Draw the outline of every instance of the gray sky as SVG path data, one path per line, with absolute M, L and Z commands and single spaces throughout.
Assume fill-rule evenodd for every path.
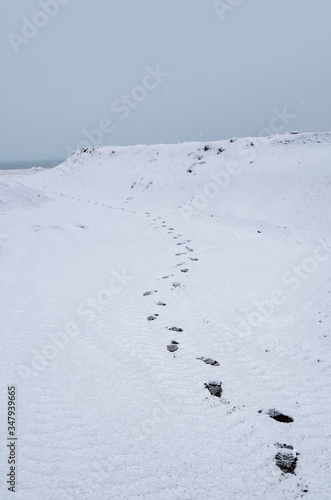
M 296 129 L 302 132 L 331 130 L 331 69 L 330 60 L 331 38 L 331 4 L 329 0 L 180 0 L 16 0 L 5 4 L 0 21 L 0 47 L 2 75 L 0 81 L 1 116 L 0 127 L 0 160 L 20 160 L 66 158 L 71 150 L 86 144 L 125 145 L 225 139 L 234 136 L 251 136 Z

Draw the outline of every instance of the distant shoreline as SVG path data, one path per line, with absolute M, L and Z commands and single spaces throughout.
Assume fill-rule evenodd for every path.
M 21 169 L 42 168 L 51 168 L 57 166 L 65 160 L 28 160 L 26 161 L 10 161 L 6 162 L 4 161 L 0 161 L 0 170 L 12 170 Z

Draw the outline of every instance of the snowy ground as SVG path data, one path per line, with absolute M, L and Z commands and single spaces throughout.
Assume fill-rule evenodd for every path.
M 14 497 L 7 489 L 7 386 L 17 384 L 17 500 L 95 500 L 324 499 L 330 498 L 331 384 L 330 380 L 331 256 L 331 134 L 286 135 L 263 139 L 242 139 L 214 143 L 103 148 L 77 153 L 60 166 L 50 170 L 8 171 L 0 173 L 1 357 L 1 420 L 2 424 L 0 498 Z M 275 459 L 278 453 L 297 459 L 294 473 L 280 471 Z M 222 398 L 214 397 L 204 385 L 214 381 L 222 382 Z M 289 424 L 269 417 L 270 408 L 294 420 Z M 219 365 L 206 364 L 200 357 L 215 359 Z M 179 346 L 173 353 L 167 346 Z

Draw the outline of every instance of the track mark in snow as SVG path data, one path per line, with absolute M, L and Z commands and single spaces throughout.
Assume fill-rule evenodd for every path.
M 287 446 L 282 449 L 282 450 L 278 452 L 275 456 L 276 465 L 280 468 L 282 472 L 294 474 L 297 464 L 297 455 L 298 455 L 294 450 L 293 452 L 293 447 L 289 447 Z
M 156 303 L 158 304 L 156 305 L 162 306 L 166 306 L 166 303 L 160 301 Z
M 172 284 L 174 288 L 180 287 L 181 286 L 179 282 L 173 282 Z
M 143 296 L 148 296 L 153 294 L 157 292 L 157 290 L 153 290 L 155 291 L 145 291 L 147 292 L 143 293 Z
M 183 329 L 173 326 L 174 327 L 169 327 L 168 330 L 178 332 L 183 332 Z
M 146 319 L 149 321 L 152 321 L 156 319 L 158 319 L 156 318 L 160 315 L 159 314 L 155 314 L 150 316 Z
M 294 419 L 293 418 L 288 416 L 281 413 L 275 409 L 269 409 L 269 410 L 265 412 L 262 410 L 259 411 L 259 413 L 264 413 L 268 414 L 271 418 L 279 422 L 286 423 L 290 423 L 294 422 Z
M 215 396 L 220 398 L 222 394 L 222 383 L 219 381 L 212 381 L 207 384 L 206 382 L 205 384 L 205 388 L 208 389 L 211 395 Z
M 172 341 L 171 344 L 167 345 L 167 350 L 170 352 L 176 352 L 178 349 L 178 342 L 174 341 Z
M 212 358 L 199 357 L 201 358 L 197 358 L 195 359 L 200 360 L 209 365 L 214 366 L 220 366 L 218 362 L 214 360 L 210 359 Z

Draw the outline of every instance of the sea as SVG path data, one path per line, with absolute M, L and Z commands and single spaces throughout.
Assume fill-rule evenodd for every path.
M 6 170 L 27 169 L 39 167 L 44 168 L 50 168 L 54 167 L 58 165 L 64 161 L 64 159 L 60 160 L 37 160 L 15 161 L 0 161 L 0 170 Z

